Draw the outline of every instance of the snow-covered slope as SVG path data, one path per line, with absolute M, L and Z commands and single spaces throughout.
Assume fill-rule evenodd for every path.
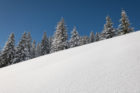
M 0 93 L 140 93 L 140 32 L 135 32 L 130 34 L 116 37 L 111 39 L 100 41 L 96 43 L 86 45 L 62 51 L 41 57 L 14 65 L 0 69 Z

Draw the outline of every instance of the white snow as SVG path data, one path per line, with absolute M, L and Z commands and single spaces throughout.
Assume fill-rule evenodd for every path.
M 140 93 L 140 32 L 136 32 L 129 34 L 112 38 L 112 39 L 105 40 L 90 44 L 74 48 L 62 51 L 48 55 L 37 58 L 24 62 L 10 66 L 0 69 L 0 93 Z

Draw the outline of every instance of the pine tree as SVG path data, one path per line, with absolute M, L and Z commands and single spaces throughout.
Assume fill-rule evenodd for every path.
M 99 41 L 100 39 L 100 35 L 97 31 L 95 37 L 95 41 Z
M 28 50 L 26 46 L 27 40 L 26 36 L 26 32 L 24 32 L 24 34 L 22 36 L 21 40 L 19 42 L 17 48 L 16 46 L 16 51 L 14 61 L 14 63 L 17 63 L 28 59 L 27 55 L 28 57 Z
M 35 40 L 33 40 L 31 50 L 31 58 L 35 58 L 36 56 L 36 44 Z
M 13 33 L 9 36 L 8 40 L 5 45 L 0 57 L 1 60 L 0 67 L 6 66 L 12 64 L 14 59 L 15 51 L 15 44 L 14 33 Z
M 89 42 L 91 43 L 95 41 L 94 34 L 93 32 L 90 33 Z
M 41 55 L 41 44 L 39 42 L 36 47 L 36 49 L 35 53 L 36 57 L 42 56 Z
M 119 34 L 122 34 L 120 35 L 125 34 L 126 34 L 133 31 L 133 28 L 130 27 L 130 23 L 127 15 L 125 11 L 123 10 L 122 9 L 121 15 L 121 19 L 120 20 L 121 24 L 119 26 L 118 30 Z
M 80 39 L 80 45 L 84 45 L 89 43 L 89 37 L 87 36 L 81 36 Z
M 27 39 L 26 42 L 26 50 L 27 48 L 26 55 L 26 60 L 31 59 L 31 48 L 32 44 L 31 46 L 32 40 L 30 32 L 28 32 L 26 38 Z
M 113 24 L 110 17 L 108 15 L 106 18 L 106 24 L 104 26 L 103 33 L 102 31 L 101 39 L 105 39 L 112 38 L 114 35 L 115 37 L 115 29 L 113 28 Z
M 49 39 L 49 48 L 51 52 L 51 49 L 53 37 L 49 37 L 48 41 Z
M 41 55 L 44 55 L 49 53 L 50 51 L 49 41 L 46 35 L 46 32 L 44 32 L 43 37 L 41 43 Z
M 68 44 L 67 41 L 68 37 L 66 28 L 63 17 L 62 20 L 57 24 L 56 31 L 54 35 L 51 48 L 51 52 L 57 52 L 55 51 L 63 50 L 68 48 Z
M 78 33 L 76 29 L 76 27 L 74 27 L 73 31 L 71 33 L 71 38 L 69 44 L 70 42 L 69 46 L 70 44 L 70 47 L 75 47 L 80 45 L 80 38 Z

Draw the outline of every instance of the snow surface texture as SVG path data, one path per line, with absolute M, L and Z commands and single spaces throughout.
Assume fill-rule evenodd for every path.
M 62 51 L 48 55 L 37 58 L 24 62 L 14 65 L 0 69 L 0 93 L 140 93 L 140 32 L 135 32 L 133 33 L 116 37 L 111 39 L 100 41 L 96 43 L 86 45 Z

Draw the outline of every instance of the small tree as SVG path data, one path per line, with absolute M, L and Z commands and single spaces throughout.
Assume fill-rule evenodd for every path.
M 53 42 L 53 37 L 50 37 L 48 38 L 49 42 L 49 48 L 51 52 L 52 40 Z
M 46 32 L 44 32 L 43 37 L 41 43 L 41 55 L 44 55 L 49 53 L 50 51 L 49 41 L 46 35 Z
M 99 41 L 100 39 L 100 34 L 97 32 L 96 31 L 95 37 L 95 41 Z
M 73 31 L 71 33 L 71 38 L 69 44 L 70 42 L 69 46 L 70 44 L 70 47 L 75 47 L 80 45 L 80 38 L 78 33 L 76 29 L 76 27 L 74 27 Z
M 89 37 L 87 36 L 83 36 L 81 37 L 80 38 L 80 45 L 84 45 L 89 43 Z
M 121 19 L 120 20 L 121 24 L 119 26 L 118 31 L 120 35 L 125 34 L 126 34 L 133 31 L 133 28 L 130 27 L 130 23 L 127 15 L 125 11 L 123 10 L 122 9 L 121 15 Z
M 108 15 L 106 18 L 106 25 L 105 23 L 103 31 L 101 37 L 103 39 L 113 38 L 111 37 L 115 36 L 115 29 L 113 28 L 113 24 L 110 17 Z
M 36 52 L 35 53 L 36 57 L 37 57 L 41 56 L 41 46 L 39 42 L 36 47 Z
M 93 32 L 90 33 L 89 42 L 91 43 L 95 41 L 94 34 Z
M 31 58 L 35 58 L 36 56 L 36 44 L 35 40 L 33 40 L 31 50 Z

